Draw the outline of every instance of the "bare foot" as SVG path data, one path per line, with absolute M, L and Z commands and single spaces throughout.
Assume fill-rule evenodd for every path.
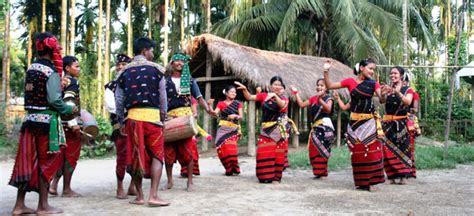
M 391 179 L 390 182 L 390 184 L 396 184 L 395 179 Z
M 151 207 L 159 207 L 166 206 L 170 205 L 170 203 L 161 199 L 160 199 L 156 197 L 157 198 L 150 198 L 148 201 L 148 205 Z
M 143 199 L 135 199 L 131 201 L 128 203 L 135 205 L 144 205 L 144 203 L 145 203 Z
M 36 211 L 32 209 L 25 206 L 21 207 L 16 207 L 16 205 L 12 212 L 12 215 L 16 215 L 29 214 L 35 214 L 36 212 Z
M 54 214 L 58 214 L 63 213 L 63 210 L 49 206 L 48 207 L 43 209 L 42 207 L 41 209 L 39 208 L 37 209 L 36 214 L 39 215 Z
M 135 187 L 133 186 L 134 187 L 129 187 L 127 194 L 128 195 L 132 196 L 136 196 L 137 195 Z
M 125 194 L 123 190 L 117 190 L 116 198 L 119 199 L 126 199 L 128 198 L 127 194 Z
M 188 183 L 187 186 L 186 192 L 187 190 L 187 192 L 191 192 L 194 191 L 193 186 L 193 184 L 192 183 Z
M 406 185 L 407 183 L 405 178 L 401 178 L 399 184 L 402 185 Z
M 62 197 L 71 198 L 83 197 L 82 196 L 82 195 L 72 190 L 68 191 L 63 191 Z
M 369 186 L 369 192 L 376 192 L 380 190 L 374 186 Z
M 163 190 L 168 190 L 173 188 L 173 183 L 172 182 L 168 182 L 162 189 Z
M 57 196 L 58 194 L 57 189 L 52 189 L 54 188 L 50 187 L 49 192 L 50 195 Z
M 326 180 L 327 178 L 327 176 L 322 176 L 318 179 L 322 180 Z

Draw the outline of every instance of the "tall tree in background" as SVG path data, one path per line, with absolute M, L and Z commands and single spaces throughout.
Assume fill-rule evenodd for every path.
M 42 14 L 41 21 L 41 32 L 45 32 L 46 30 L 46 1 L 48 0 L 42 0 L 42 8 L 41 6 L 42 11 L 41 16 Z
M 75 56 L 75 34 L 76 28 L 75 24 L 76 14 L 76 0 L 70 0 L 70 29 L 69 33 L 70 39 L 69 44 L 70 42 L 69 49 L 69 55 Z
M 111 6 L 111 0 L 106 0 L 106 21 L 105 26 L 106 24 L 105 35 L 105 51 L 104 70 L 104 83 L 108 83 L 110 79 L 110 38 L 111 34 L 110 30 L 111 24 L 111 10 L 110 12 Z
M 60 30 L 61 34 L 60 41 L 62 49 L 61 53 L 63 56 L 66 55 L 67 44 L 67 9 L 67 0 L 61 0 L 61 26 Z
M 103 56 L 102 55 L 102 45 L 103 41 L 102 26 L 102 19 L 103 13 L 102 15 L 103 5 L 103 0 L 99 0 L 98 11 L 98 19 L 97 24 L 98 22 L 97 35 L 97 84 L 98 100 L 101 101 L 103 88 L 102 81 L 103 74 L 102 61 Z M 97 102 L 97 111 L 98 113 L 102 113 L 103 108 L 101 102 Z
M 458 13 L 456 17 L 456 46 L 454 56 L 454 65 L 457 66 L 459 61 L 459 54 L 461 42 L 461 39 L 463 31 L 464 17 L 464 13 L 468 6 L 467 4 L 467 0 L 464 0 L 462 6 L 460 7 L 457 6 Z M 447 151 L 450 131 L 451 121 L 452 108 L 454 91 L 454 84 L 456 77 L 456 72 L 460 69 L 458 68 L 454 68 L 452 74 L 452 76 L 450 82 L 450 89 L 448 99 L 448 110 L 444 138 L 445 144 L 444 158 L 446 159 L 448 155 L 447 156 Z
M 10 7 L 9 0 L 5 1 L 5 12 L 3 15 L 5 18 L 4 44 L 3 50 L 2 69 L 2 95 L 0 99 L 1 103 L 5 105 L 8 101 L 9 94 L 9 75 L 10 77 L 9 63 L 8 63 L 10 58 L 9 54 L 10 50 L 9 51 L 10 45 Z
M 131 0 L 127 0 L 127 4 L 126 6 L 128 11 L 127 12 L 128 17 L 127 15 L 128 20 L 127 21 L 127 55 L 129 56 L 133 56 L 133 44 L 132 25 L 132 5 Z
M 162 57 L 163 63 L 166 65 L 168 61 L 168 54 L 169 50 L 168 39 L 169 30 L 168 21 L 168 14 L 169 4 L 169 0 L 164 0 L 164 13 L 161 15 L 163 15 L 164 23 L 163 21 L 164 35 L 164 43 Z

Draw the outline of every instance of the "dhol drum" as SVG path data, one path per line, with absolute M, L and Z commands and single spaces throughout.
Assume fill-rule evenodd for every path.
M 83 109 L 81 109 L 80 116 L 80 118 L 83 124 L 82 125 L 82 129 L 81 133 L 83 134 L 83 138 L 88 139 L 94 139 L 98 136 L 99 132 L 99 128 L 98 128 L 96 119 L 94 118 L 92 114 L 91 114 L 87 111 Z
M 198 129 L 196 121 L 193 116 L 189 115 L 190 116 L 184 116 L 171 119 L 165 122 L 164 137 L 164 141 L 167 142 L 171 142 L 188 138 L 189 138 L 198 134 Z

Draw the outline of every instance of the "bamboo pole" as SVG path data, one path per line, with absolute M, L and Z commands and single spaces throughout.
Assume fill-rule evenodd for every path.
M 208 52 L 206 55 L 206 77 L 209 78 L 212 76 L 212 63 L 211 54 Z M 210 117 L 208 114 L 204 114 L 203 126 L 205 130 L 209 132 L 210 126 Z M 206 82 L 205 87 L 205 99 L 209 99 L 211 96 L 211 84 L 210 82 Z M 202 139 L 202 151 L 207 151 L 208 149 L 208 144 L 209 144 L 205 136 Z
M 256 130 L 255 113 L 256 115 L 255 109 L 256 111 L 256 106 L 255 101 L 249 101 L 248 104 L 248 116 L 247 120 L 248 136 L 248 147 L 247 154 L 250 156 L 255 156 L 256 152 L 256 138 L 255 134 Z
M 341 132 L 342 125 L 341 118 L 342 112 L 340 108 L 339 108 L 337 112 L 337 124 L 336 128 L 337 126 L 336 137 L 336 144 L 338 148 L 341 146 L 341 134 L 342 130 Z
M 292 105 L 292 119 L 297 127 L 299 126 L 299 121 L 300 113 L 299 115 L 300 108 L 296 102 L 293 102 Z M 293 148 L 298 148 L 299 146 L 299 135 L 297 134 L 293 134 L 292 141 Z

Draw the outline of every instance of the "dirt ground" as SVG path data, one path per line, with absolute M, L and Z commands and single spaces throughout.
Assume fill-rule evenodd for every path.
M 66 215 L 222 215 L 291 215 L 411 215 L 474 215 L 474 165 L 461 165 L 455 170 L 419 171 L 417 180 L 412 180 L 406 186 L 383 184 L 379 186 L 380 191 L 372 193 L 354 190 L 351 170 L 332 172 L 327 180 L 314 180 L 309 170 L 289 170 L 285 172 L 282 183 L 266 185 L 257 183 L 254 158 L 240 158 L 242 170 L 241 176 L 228 177 L 223 175 L 224 170 L 217 157 L 209 157 L 200 159 L 201 175 L 195 178 L 195 192 L 185 192 L 185 180 L 176 176 L 174 190 L 159 192 L 162 197 L 172 203 L 169 207 L 151 208 L 144 206 L 135 206 L 128 204 L 128 200 L 115 200 L 115 162 L 114 158 L 99 160 L 81 160 L 73 177 L 73 188 L 84 196 L 80 198 L 69 198 L 53 197 L 49 199 L 51 204 L 64 210 Z M 16 188 L 7 185 L 10 176 L 13 160 L 0 162 L 0 215 L 9 215 L 16 196 Z M 27 196 L 27 205 L 35 208 L 38 195 L 30 192 Z M 151 183 L 147 180 L 143 185 L 147 195 Z M 159 186 L 163 186 L 166 180 L 164 175 Z M 176 165 L 174 174 L 179 170 Z M 127 176 L 126 183 L 131 179 Z

